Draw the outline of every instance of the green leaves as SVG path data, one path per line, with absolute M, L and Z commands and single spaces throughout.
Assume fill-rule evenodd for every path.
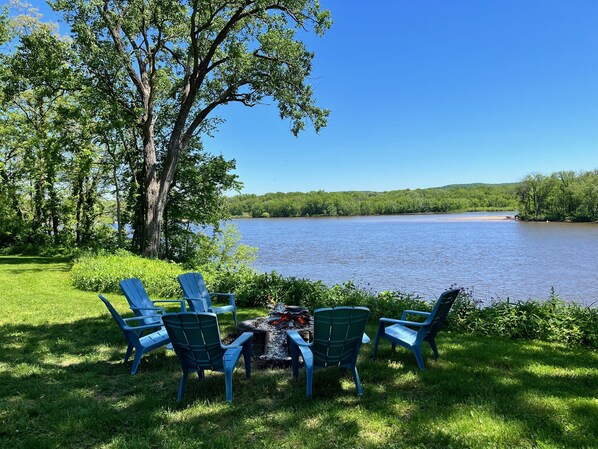
M 549 176 L 538 174 L 531 174 L 522 179 L 518 192 L 519 198 L 520 217 L 525 220 L 576 221 L 598 221 L 598 170 L 583 172 L 556 172 Z

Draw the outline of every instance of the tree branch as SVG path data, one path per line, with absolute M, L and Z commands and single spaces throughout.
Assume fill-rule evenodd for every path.
M 138 73 L 134 69 L 126 52 L 121 38 L 119 33 L 120 31 L 120 24 L 116 29 L 107 14 L 108 9 L 108 1 L 105 0 L 103 9 L 98 6 L 97 9 L 100 15 L 104 20 L 112 38 L 115 46 L 115 48 L 121 57 L 124 66 L 131 79 L 142 98 L 146 97 L 144 90 L 143 85 Z

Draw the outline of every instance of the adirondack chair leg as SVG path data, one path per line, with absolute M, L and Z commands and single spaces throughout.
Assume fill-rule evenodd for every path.
M 124 359 L 125 364 L 129 359 L 131 355 L 134 348 L 133 344 L 129 343 L 128 345 Z
M 291 356 L 292 370 L 292 374 L 293 378 L 298 378 L 298 362 L 299 350 L 296 344 L 292 341 L 290 343 Z
M 183 374 L 183 375 L 180 382 L 177 397 L 177 402 L 180 402 L 184 393 L 184 391 L 188 375 L 188 371 L 184 369 Z
M 243 354 L 245 366 L 246 379 L 249 379 L 251 376 L 251 340 L 249 340 L 244 343 L 243 348 Z
M 312 396 L 313 382 L 313 366 L 307 366 L 307 363 L 306 365 L 306 395 L 308 398 Z
M 235 310 L 233 310 L 232 312 L 233 316 L 234 324 L 236 327 L 238 323 L 237 320 L 237 315 Z
M 376 334 L 372 351 L 372 356 L 373 360 L 376 356 L 380 337 L 385 334 L 384 333 L 385 327 L 384 323 L 380 323 Z
M 354 381 L 356 386 L 357 392 L 359 396 L 363 396 L 363 391 L 361 385 L 360 380 L 356 366 L 353 366 L 352 369 Z
M 225 376 L 226 398 L 227 402 L 231 403 L 232 401 L 233 394 L 232 393 L 232 378 L 234 366 L 229 368 L 225 368 L 224 372 Z
M 198 369 L 197 373 L 198 375 L 199 380 L 204 379 L 205 375 L 205 373 L 204 369 Z
M 424 370 L 424 363 L 420 347 L 416 347 L 418 346 L 412 348 L 412 352 L 413 352 L 416 358 L 418 366 L 421 370 Z
M 141 351 L 140 348 L 135 348 L 135 355 L 133 365 L 131 371 L 132 376 L 133 375 L 137 373 L 136 372 L 140 363 L 140 361 L 144 353 L 142 349 Z
M 429 342 L 430 346 L 433 351 L 435 360 L 437 360 L 439 356 L 438 350 L 434 340 L 429 340 Z

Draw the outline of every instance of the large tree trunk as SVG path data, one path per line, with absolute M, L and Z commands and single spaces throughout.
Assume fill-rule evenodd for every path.
M 159 179 L 158 175 L 153 123 L 144 127 L 143 133 L 146 191 L 145 189 L 146 207 L 144 248 L 141 253 L 146 257 L 154 258 L 159 256 L 161 233 L 167 201 L 169 191 L 173 181 L 177 163 L 182 146 L 179 141 L 172 139 L 169 144 L 167 154 L 162 173 Z M 173 134 L 180 135 L 180 131 L 176 126 Z
M 146 207 L 144 233 L 142 253 L 145 257 L 155 258 L 159 255 L 160 234 L 162 222 L 162 212 L 159 207 L 160 203 L 160 183 L 158 179 L 157 161 L 154 137 L 154 126 L 150 118 L 144 123 L 142 131 L 143 135 L 145 180 L 145 203 Z

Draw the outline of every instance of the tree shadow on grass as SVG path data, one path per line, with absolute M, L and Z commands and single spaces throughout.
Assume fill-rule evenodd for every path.
M 534 446 L 539 442 L 558 447 L 589 447 L 598 437 L 594 426 L 597 410 L 595 394 L 598 388 L 596 354 L 529 342 L 519 342 L 448 334 L 438 341 L 442 359 L 435 363 L 427 353 L 425 371 L 419 371 L 411 353 L 381 345 L 377 361 L 369 359 L 371 348 L 363 347 L 358 365 L 365 396 L 358 398 L 351 375 L 332 368 L 315 372 L 313 399 L 305 398 L 305 375 L 302 369 L 298 380 L 292 379 L 290 370 L 253 370 L 252 379 L 245 381 L 242 368 L 233 377 L 233 405 L 225 403 L 223 374 L 210 372 L 203 381 L 190 376 L 183 401 L 175 402 L 181 371 L 175 355 L 161 348 L 143 357 L 137 376 L 129 375 L 131 364 L 121 362 L 126 343 L 110 317 L 95 317 L 70 322 L 35 326 L 17 323 L 0 327 L 3 350 L 0 354 L 0 446 L 5 447 L 95 447 L 108 444 L 120 447 L 363 447 L 431 447 Z M 559 368 L 543 373 L 543 366 Z
M 68 271 L 70 259 L 65 257 L 53 257 L 31 256 L 0 256 L 0 265 L 15 266 L 15 269 L 9 269 L 3 268 L 3 270 L 11 274 L 17 275 L 29 272 L 56 271 Z
M 540 443 L 558 447 L 590 447 L 598 438 L 598 429 L 595 425 L 598 414 L 598 402 L 595 397 L 598 386 L 598 358 L 596 353 L 582 349 L 576 350 L 540 342 L 518 341 L 462 335 L 453 335 L 438 340 L 442 359 L 434 363 L 430 350 L 426 356 L 426 371 L 418 371 L 413 355 L 409 351 L 397 349 L 393 354 L 388 345 L 380 347 L 378 360 L 388 362 L 402 365 L 414 374 L 418 381 L 412 387 L 420 401 L 419 409 L 410 414 L 411 429 L 406 438 L 414 444 L 427 437 L 431 447 L 454 446 L 458 447 L 507 446 L 521 445 L 521 437 L 531 448 Z M 454 438 L 456 430 L 470 425 L 472 431 L 468 439 Z M 391 375 L 377 373 L 386 379 Z M 434 417 L 427 413 L 434 409 Z
M 50 257 L 38 256 L 0 256 L 0 264 L 21 265 L 36 264 L 41 265 L 45 265 L 61 263 L 67 263 L 71 261 L 68 257 L 58 257 L 54 256 Z

